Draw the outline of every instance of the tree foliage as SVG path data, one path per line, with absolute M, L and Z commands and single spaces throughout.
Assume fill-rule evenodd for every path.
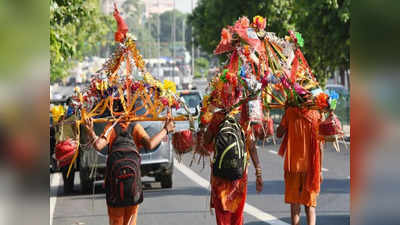
M 166 11 L 160 14 L 161 15 L 156 14 L 152 14 L 148 20 L 147 19 L 147 24 L 150 28 L 151 35 L 156 42 L 158 38 L 158 31 L 157 33 L 158 25 L 158 15 L 160 22 L 160 41 L 162 56 L 171 56 L 173 39 L 172 35 L 173 21 L 173 16 L 175 12 L 175 24 L 176 28 L 175 31 L 175 35 L 176 45 L 180 47 L 185 45 L 184 43 L 189 40 L 190 37 L 188 32 L 188 28 L 186 25 L 186 19 L 187 15 L 183 13 L 178 10 L 169 10 L 171 11 Z M 182 38 L 184 30 L 185 28 L 185 36 L 186 37 Z
M 241 16 L 246 16 L 251 20 L 256 14 L 267 18 L 267 31 L 275 32 L 280 36 L 288 35 L 287 31 L 291 29 L 302 33 L 305 43 L 303 50 L 312 68 L 316 74 L 318 79 L 323 83 L 333 70 L 339 68 L 345 70 L 349 69 L 350 28 L 350 0 L 255 0 L 251 1 L 233 0 L 199 0 L 198 5 L 188 17 L 188 27 L 193 25 L 193 29 L 194 44 L 200 46 L 202 50 L 211 54 L 219 42 L 221 29 L 227 25 L 231 25 Z
M 99 1 L 95 0 L 50 0 L 50 59 L 51 73 L 50 78 L 51 82 L 59 80 L 67 76 L 69 71 L 76 60 L 82 60 L 84 56 L 93 55 L 103 47 L 107 46 L 112 40 L 110 37 L 111 32 L 117 26 L 113 23 L 113 19 L 111 15 L 103 15 L 99 10 Z
M 200 58 L 196 58 L 195 63 L 195 71 L 194 76 L 195 78 L 199 78 L 204 77 L 204 76 L 207 72 L 209 68 L 209 62 L 206 58 L 202 57 L 198 57 Z
M 350 0 L 304 0 L 302 1 L 296 1 L 296 12 L 297 12 L 295 25 L 297 30 L 302 33 L 305 43 L 303 50 L 315 73 L 320 82 L 324 84 L 326 79 L 337 69 L 342 73 L 350 68 Z
M 145 16 L 145 6 L 143 1 L 137 0 L 126 0 L 122 6 L 123 16 L 129 28 L 129 32 L 133 34 L 137 39 L 137 46 L 142 55 L 146 58 L 152 58 L 157 57 L 157 48 L 156 41 L 157 39 L 153 36 L 151 32 L 151 28 L 147 18 Z

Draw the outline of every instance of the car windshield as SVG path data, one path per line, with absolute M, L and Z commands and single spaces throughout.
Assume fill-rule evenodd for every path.
M 181 96 L 184 100 L 185 103 L 191 108 L 196 108 L 201 102 L 201 98 L 199 94 L 197 93 L 188 93 L 186 94 L 181 94 Z

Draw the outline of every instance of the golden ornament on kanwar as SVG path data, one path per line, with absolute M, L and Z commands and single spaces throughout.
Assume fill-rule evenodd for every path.
M 190 130 L 194 132 L 194 120 L 187 106 L 176 94 L 176 86 L 174 82 L 168 80 L 160 81 L 154 78 L 150 73 L 146 71 L 145 63 L 136 46 L 135 37 L 127 32 L 127 26 L 118 13 L 113 15 L 118 23 L 118 29 L 115 35 L 115 40 L 118 44 L 113 54 L 91 78 L 90 84 L 81 91 L 80 88 L 75 88 L 72 100 L 78 119 L 75 122 L 77 133 L 77 144 L 76 148 L 79 149 L 80 128 L 87 118 L 93 118 L 93 122 L 97 123 L 125 121 L 164 121 L 170 118 L 175 121 L 188 121 L 190 124 Z M 180 107 L 181 105 L 187 113 L 186 115 L 171 116 L 171 107 Z M 70 164 L 67 176 L 69 176 L 72 166 L 76 162 L 79 152 L 77 150 Z M 134 79 L 135 75 L 139 75 L 140 79 Z M 116 107 L 122 107 L 122 110 L 115 110 Z

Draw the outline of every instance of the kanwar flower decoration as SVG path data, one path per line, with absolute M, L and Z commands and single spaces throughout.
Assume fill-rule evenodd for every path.
M 328 101 L 329 95 L 323 92 L 320 93 L 320 94 L 316 96 L 315 100 L 315 104 L 318 108 L 323 109 L 328 107 L 329 106 Z
M 51 111 L 52 116 L 54 124 L 55 122 L 56 124 L 63 115 L 64 117 L 65 111 L 64 106 L 60 105 L 55 105 L 57 106 L 53 106 L 50 111 Z
M 264 30 L 266 26 L 266 19 L 260 16 L 255 16 L 253 19 L 253 26 L 258 30 Z
M 266 129 L 263 116 L 268 112 L 263 113 L 259 110 L 267 111 L 274 108 L 283 109 L 289 106 L 299 107 L 305 109 L 310 108 L 324 110 L 333 110 L 337 98 L 334 94 L 328 95 L 322 92 L 316 92 L 321 89 L 301 50 L 305 42 L 300 32 L 288 30 L 289 35 L 282 38 L 273 33 L 265 31 L 267 19 L 257 14 L 251 21 L 244 15 L 232 24 L 225 27 L 221 30 L 221 39 L 213 54 L 226 56 L 226 62 L 219 68 L 219 72 L 210 80 L 208 90 L 202 104 L 201 114 L 199 118 L 200 126 L 206 128 L 212 125 L 217 112 L 231 113 L 236 112 L 241 112 L 241 121 L 247 121 L 246 133 L 250 132 L 249 136 L 255 138 L 265 137 L 263 135 L 258 135 L 261 128 Z M 256 128 L 255 132 L 252 127 Z
M 76 121 L 77 132 L 79 132 L 80 124 L 85 123 L 85 119 L 91 117 L 94 122 L 137 121 L 163 121 L 170 118 L 176 121 L 188 121 L 190 126 L 190 130 L 194 130 L 193 116 L 184 102 L 176 95 L 176 85 L 173 81 L 167 80 L 161 81 L 153 77 L 146 69 L 144 60 L 136 45 L 136 39 L 133 34 L 128 33 L 128 27 L 114 3 L 114 17 L 117 23 L 117 30 L 114 36 L 116 47 L 113 53 L 96 73 L 92 75 L 89 85 L 81 89 L 76 89 L 72 97 L 79 120 Z M 182 105 L 187 114 L 171 115 L 172 108 L 178 108 Z M 61 108 L 53 108 L 52 113 L 55 120 L 62 116 L 63 112 Z M 79 151 L 77 151 L 70 165 L 69 171 L 76 158 Z M 133 69 L 138 72 L 139 78 L 133 75 Z M 77 142 L 79 147 L 79 139 Z

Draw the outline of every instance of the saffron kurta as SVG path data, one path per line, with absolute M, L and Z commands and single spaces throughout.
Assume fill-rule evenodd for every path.
M 280 147 L 279 154 L 284 157 L 285 200 L 286 203 L 293 203 L 302 204 L 308 206 L 316 206 L 318 196 L 320 189 L 320 166 L 321 162 L 320 149 L 320 140 L 318 140 L 318 125 L 321 119 L 321 116 L 319 112 L 315 110 L 302 109 L 295 107 L 287 108 L 279 126 L 285 127 L 287 131 Z

